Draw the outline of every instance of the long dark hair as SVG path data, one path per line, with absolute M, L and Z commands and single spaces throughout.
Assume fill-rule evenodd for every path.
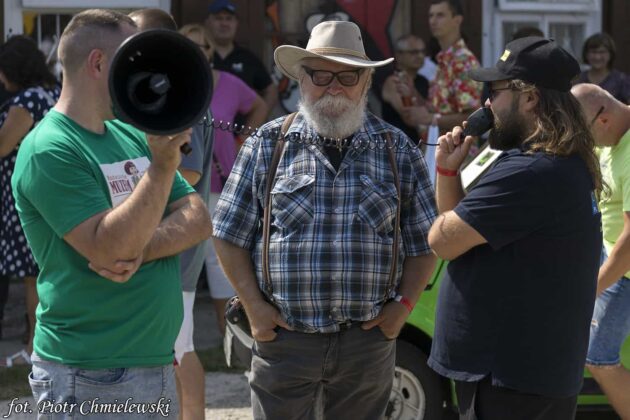
M 536 111 L 535 131 L 523 142 L 532 153 L 536 151 L 558 156 L 568 156 L 574 154 L 580 156 L 585 163 L 592 177 L 594 188 L 599 196 L 601 192 L 605 191 L 606 187 L 603 181 L 598 159 L 595 153 L 595 142 L 578 101 L 570 92 L 564 92 L 535 86 L 521 80 L 512 80 L 510 84 L 514 88 L 521 91 L 538 90 L 539 99 Z
M 8 81 L 14 84 L 20 89 L 24 89 L 35 86 L 41 86 L 52 87 L 57 83 L 56 79 L 46 66 L 44 54 L 38 48 L 35 42 L 26 36 L 17 35 L 11 37 L 7 42 L 0 47 L 0 70 L 4 75 Z

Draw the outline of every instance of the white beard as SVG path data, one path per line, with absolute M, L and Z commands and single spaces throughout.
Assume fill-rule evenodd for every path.
M 363 124 L 366 113 L 367 99 L 367 94 L 363 96 L 358 104 L 342 95 L 332 95 L 326 94 L 314 102 L 309 102 L 302 97 L 298 105 L 299 111 L 305 119 L 308 125 L 314 128 L 319 135 L 323 137 L 335 139 L 342 139 L 348 137 L 358 131 Z

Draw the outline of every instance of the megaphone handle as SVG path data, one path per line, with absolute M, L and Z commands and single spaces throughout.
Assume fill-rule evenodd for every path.
M 185 155 L 189 155 L 192 151 L 192 147 L 187 143 L 184 144 L 180 146 L 180 151 Z

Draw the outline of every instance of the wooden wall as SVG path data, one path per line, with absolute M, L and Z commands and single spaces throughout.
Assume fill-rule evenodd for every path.
M 630 74 L 630 54 L 624 53 L 630 50 L 630 1 L 626 0 L 603 0 L 602 27 L 603 31 L 611 35 L 615 41 L 617 50 L 616 59 L 614 67 Z

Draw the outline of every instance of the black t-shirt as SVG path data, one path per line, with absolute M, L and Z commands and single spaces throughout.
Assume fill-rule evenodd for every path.
M 484 237 L 489 243 L 477 246 L 450 262 L 439 293 L 435 332 L 429 365 L 440 374 L 457 380 L 474 381 L 490 374 L 494 384 L 523 392 L 554 397 L 574 396 L 580 391 L 589 336 L 602 243 L 601 218 L 593 191 L 592 180 L 584 162 L 579 157 L 554 157 L 540 153 L 530 154 L 515 149 L 502 154 L 493 167 L 455 208 L 454 212 Z
M 245 82 L 249 86 L 260 93 L 272 83 L 272 81 L 268 72 L 260 60 L 252 53 L 246 49 L 235 45 L 234 49 L 223 60 L 218 53 L 214 52 L 213 64 L 213 68 L 219 70 L 226 71 L 235 75 Z
M 381 97 L 382 109 L 382 116 L 385 121 L 400 129 L 416 144 L 418 143 L 419 136 L 416 128 L 405 124 L 405 123 L 395 109 L 379 95 Z M 424 99 L 428 98 L 429 83 L 427 79 L 421 75 L 417 75 L 414 80 L 414 86 L 419 93 Z
M 351 144 L 354 135 L 342 140 L 341 143 L 344 147 L 340 148 L 334 145 L 324 145 L 323 150 L 332 166 L 333 166 L 337 172 L 348 150 L 347 145 Z

